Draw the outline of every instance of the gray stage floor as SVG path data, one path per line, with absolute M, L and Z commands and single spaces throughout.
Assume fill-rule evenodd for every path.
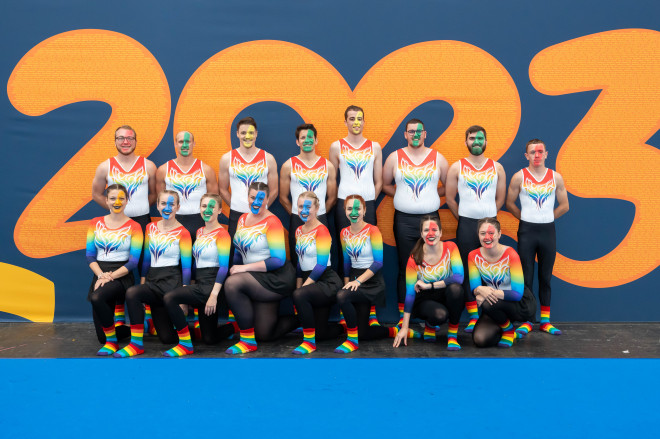
M 463 346 L 460 352 L 450 352 L 446 350 L 445 326 L 439 332 L 437 342 L 431 343 L 420 340 L 409 340 L 407 345 L 394 350 L 391 339 L 361 342 L 359 351 L 346 355 L 335 354 L 333 350 L 343 339 L 321 342 L 317 344 L 317 351 L 304 358 L 487 358 L 660 358 L 660 323 L 554 323 L 564 333 L 560 336 L 554 336 L 538 331 L 538 325 L 525 339 L 516 341 L 513 347 L 508 349 L 493 348 L 479 349 L 472 344 L 471 335 L 463 333 L 463 324 L 459 330 L 459 343 Z M 92 358 L 100 347 L 92 323 L 0 323 L 0 358 Z M 247 355 L 231 356 L 224 354 L 224 350 L 236 342 L 227 340 L 211 346 L 196 341 L 194 358 L 298 358 L 290 353 L 302 340 L 302 334 L 288 334 L 284 339 L 268 343 L 260 343 L 258 351 Z M 161 344 L 157 337 L 145 336 L 145 353 L 137 358 L 157 358 L 162 356 L 162 352 L 171 347 Z M 120 343 L 120 347 L 126 345 L 125 341 Z

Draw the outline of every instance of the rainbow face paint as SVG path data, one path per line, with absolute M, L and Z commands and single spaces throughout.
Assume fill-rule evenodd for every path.
M 162 208 L 161 213 L 162 217 L 165 219 L 170 219 L 172 215 L 174 209 L 175 201 L 173 196 L 172 195 L 168 195 L 168 197 L 164 207 Z
M 415 148 L 421 145 L 421 140 L 423 132 L 424 132 L 423 125 L 418 123 L 416 128 L 415 130 L 415 134 L 412 135 L 412 144 Z
M 306 136 L 302 142 L 302 150 L 305 152 L 312 152 L 314 149 L 314 144 L 315 140 L 314 133 L 312 130 L 307 130 Z
M 349 116 L 348 120 L 351 125 L 351 132 L 354 134 L 360 134 L 362 131 L 364 117 L 363 119 L 363 112 L 359 110 L 355 116 Z
M 241 139 L 241 143 L 243 147 L 248 148 L 252 147 L 254 144 L 254 140 L 256 136 L 256 129 L 251 125 L 242 125 L 239 134 L 239 138 Z
M 426 244 L 430 246 L 438 245 L 440 234 L 440 230 L 437 224 L 430 220 L 428 226 L 424 228 L 425 233 L 424 238 Z
M 472 142 L 469 146 L 470 151 L 473 155 L 478 156 L 485 152 L 486 146 L 485 148 L 486 141 L 485 137 L 482 131 L 478 131 L 477 133 L 474 133 L 474 138 Z M 472 134 L 469 138 L 472 139 Z
M 494 248 L 492 247 L 498 243 L 496 236 L 497 232 L 496 228 L 491 224 L 487 224 L 486 230 L 481 236 L 481 241 L 482 245 L 486 248 Z
M 262 206 L 265 199 L 266 195 L 264 191 L 258 191 L 255 197 L 255 199 L 250 206 L 250 209 L 253 214 L 258 214 Z
M 181 156 L 185 157 L 189 156 L 192 152 L 192 141 L 190 133 L 186 132 L 183 132 L 183 136 L 180 140 L 177 135 L 177 144 L 179 148 L 179 152 Z
M 305 200 L 303 204 L 302 209 L 299 210 L 299 215 L 300 219 L 304 222 L 307 222 L 309 218 L 309 215 L 312 204 L 312 201 L 307 199 L 308 200 Z
M 214 209 L 216 205 L 216 200 L 212 198 L 208 200 L 206 209 L 202 212 L 202 218 L 203 218 L 205 222 L 211 221 L 212 217 L 213 217 Z
M 353 205 L 350 211 L 348 216 L 349 220 L 353 223 L 357 223 L 360 217 L 360 213 L 361 203 L 358 199 L 354 199 Z

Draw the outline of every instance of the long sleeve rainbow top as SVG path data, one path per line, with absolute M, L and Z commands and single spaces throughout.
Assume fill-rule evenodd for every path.
M 204 233 L 204 226 L 196 231 L 196 240 L 192 247 L 192 251 L 196 268 L 218 267 L 218 271 L 215 283 L 223 283 L 227 275 L 231 243 L 231 239 L 227 231 L 222 226 L 208 233 Z
M 265 262 L 267 271 L 271 271 L 283 266 L 286 261 L 286 252 L 284 244 L 284 229 L 278 218 L 274 215 L 270 215 L 255 224 L 248 226 L 245 223 L 248 213 L 242 215 L 239 219 L 236 232 L 233 239 L 235 250 L 234 262 L 241 262 L 247 264 L 261 261 Z
M 519 256 L 513 248 L 508 247 L 504 252 L 498 261 L 492 263 L 485 260 L 481 254 L 480 249 L 477 249 L 471 252 L 468 257 L 468 267 L 470 286 L 472 292 L 483 283 L 495 289 L 502 290 L 504 294 L 504 300 L 513 301 L 520 301 L 524 292 L 524 285 L 523 274 Z
M 142 273 L 147 273 L 150 267 L 161 267 L 178 266 L 181 262 L 182 274 L 182 281 L 183 285 L 189 285 L 191 277 L 191 238 L 189 232 L 182 226 L 166 232 L 160 231 L 157 226 L 158 222 L 152 222 L 147 225 L 144 246 L 144 256 L 142 268 Z
M 115 262 L 128 261 L 124 266 L 130 271 L 137 267 L 141 252 L 143 243 L 143 234 L 140 225 L 135 221 L 130 219 L 118 228 L 112 229 L 107 226 L 103 217 L 98 217 L 91 220 L 87 233 L 86 244 L 86 257 L 89 264 L 99 261 L 110 262 Z
M 429 283 L 444 281 L 446 285 L 454 283 L 462 284 L 464 277 L 464 270 L 459 251 L 455 243 L 446 240 L 443 244 L 443 251 L 440 259 L 436 264 L 431 265 L 424 261 L 418 266 L 411 255 L 408 261 L 406 269 L 406 295 L 404 303 L 404 312 L 412 312 L 416 294 L 415 285 L 419 279 L 428 284 Z
M 344 272 L 347 276 L 350 271 L 351 267 L 363 269 L 369 269 L 375 273 L 383 267 L 383 246 L 382 235 L 377 227 L 367 223 L 358 233 L 354 234 L 350 231 L 350 226 L 345 228 L 341 232 L 341 242 L 344 259 Z
M 303 226 L 298 227 L 295 233 L 296 242 L 295 249 L 298 259 L 298 265 L 301 271 L 311 271 L 309 277 L 316 282 L 331 263 L 330 259 L 331 237 L 329 231 L 325 225 L 321 224 L 306 234 L 302 230 Z

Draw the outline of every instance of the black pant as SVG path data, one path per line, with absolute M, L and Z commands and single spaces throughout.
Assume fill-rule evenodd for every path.
M 536 312 L 536 301 L 531 291 L 525 286 L 523 297 L 520 301 L 516 301 L 498 300 L 493 306 L 486 301 L 482 302 L 482 314 L 475 326 L 473 333 L 473 342 L 479 347 L 495 346 L 501 337 L 502 329 L 500 325 L 505 324 L 507 320 L 514 322 L 527 321 L 533 318 Z
M 131 324 L 142 324 L 144 321 L 144 316 L 145 312 L 142 304 L 147 304 L 151 306 L 152 320 L 158 336 L 162 343 L 167 344 L 173 344 L 178 342 L 178 335 L 174 329 L 173 325 L 165 308 L 162 294 L 154 289 L 147 283 L 129 288 L 126 293 L 126 302 Z
M 432 326 L 439 326 L 443 324 L 448 320 L 450 324 L 458 324 L 464 307 L 464 295 L 461 285 L 455 283 L 449 285 L 445 288 L 423 291 L 417 294 L 414 303 L 411 315 L 422 319 Z
M 341 230 L 351 225 L 350 221 L 346 216 L 343 199 L 338 199 L 334 208 L 335 210 L 335 225 L 337 241 L 338 255 L 337 262 L 338 260 L 338 273 L 341 279 L 346 275 L 343 271 L 343 253 L 341 249 Z M 374 200 L 366 201 L 366 212 L 364 217 L 364 221 L 372 225 L 377 225 L 376 205 Z
M 103 344 L 107 341 L 103 328 L 114 326 L 114 319 L 115 305 L 124 303 L 126 291 L 123 285 L 118 280 L 114 280 L 95 290 L 90 296 L 92 305 L 94 326 L 99 342 Z M 125 326 L 121 326 L 116 329 L 117 340 L 121 340 L 130 336 L 130 329 Z
M 465 274 L 464 279 L 463 286 L 466 302 L 471 302 L 476 300 L 473 292 L 470 287 L 468 272 L 468 257 L 470 252 L 481 247 L 479 239 L 477 225 L 479 220 L 460 216 L 458 220 L 458 224 L 456 232 L 456 240 L 463 265 Z
M 143 236 L 146 236 L 146 229 L 147 225 L 151 222 L 151 218 L 149 214 L 133 217 L 131 219 L 137 222 L 140 226 L 142 230 Z M 142 273 L 142 268 L 144 252 L 144 245 L 141 251 L 137 269 L 141 277 L 146 275 L 146 273 Z
M 329 318 L 331 307 L 336 303 L 336 296 L 329 296 L 323 292 L 317 283 L 315 283 L 296 289 L 293 293 L 293 300 L 297 310 L 303 329 L 315 328 L 315 336 L 317 341 L 335 338 L 343 333 L 343 327 L 337 323 L 330 323 Z
M 539 299 L 541 306 L 550 306 L 551 300 L 551 282 L 553 269 L 556 256 L 556 235 L 554 222 L 542 224 L 532 223 L 520 221 L 518 232 L 518 249 L 524 277 L 524 283 L 526 288 L 533 292 L 533 281 L 535 257 L 538 257 Z
M 236 232 L 238 221 L 243 214 L 243 213 L 234 210 L 230 210 L 228 221 L 228 233 L 231 239 L 231 244 L 229 258 L 229 269 L 233 264 L 233 260 L 235 248 L 233 241 L 234 236 Z
M 298 257 L 295 251 L 295 246 L 296 242 L 295 235 L 297 228 L 304 224 L 304 223 L 297 214 L 291 214 L 290 217 L 288 237 L 289 251 L 290 260 L 294 267 L 297 267 Z M 322 214 L 317 216 L 318 220 L 324 225 L 328 228 L 328 222 L 326 214 Z

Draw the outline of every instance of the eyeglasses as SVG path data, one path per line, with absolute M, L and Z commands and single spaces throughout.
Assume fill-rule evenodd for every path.
M 424 130 L 409 130 L 406 132 L 410 135 L 420 134 L 424 132 Z
M 130 137 L 118 136 L 120 137 L 116 137 L 115 140 L 121 142 L 119 143 L 123 143 L 126 140 L 130 142 L 137 140 L 136 139 L 136 137 Z

